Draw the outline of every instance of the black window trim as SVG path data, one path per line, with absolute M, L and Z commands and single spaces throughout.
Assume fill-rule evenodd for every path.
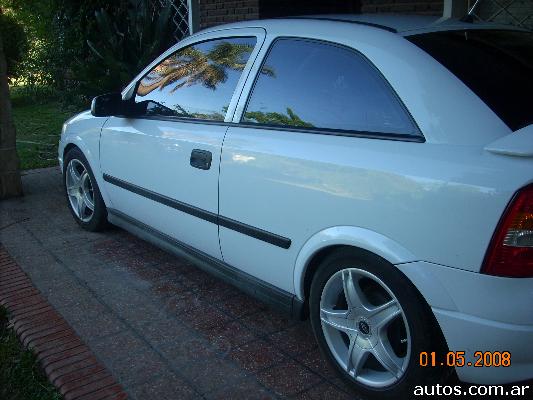
M 410 112 L 392 86 L 375 65 L 362 53 L 352 47 L 331 41 L 306 37 L 296 36 L 277 36 L 270 44 L 255 75 L 254 80 L 248 94 L 237 126 L 260 129 L 279 130 L 305 133 L 366 138 L 401 141 L 406 141 L 424 143 L 426 140 L 420 128 Z M 287 39 L 298 40 L 323 44 L 341 48 L 355 53 L 363 59 L 381 78 L 411 121 L 418 134 L 406 134 L 386 132 L 382 132 L 351 130 L 335 129 L 314 127 L 314 128 L 293 127 L 284 125 L 251 123 L 243 120 L 245 114 L 259 78 L 262 69 L 276 42 Z
M 188 44 L 175 50 L 157 63 L 137 80 L 134 86 L 131 97 L 129 101 L 135 102 L 136 94 L 141 81 L 155 68 L 161 63 L 178 52 L 186 48 L 207 42 L 227 39 L 244 38 L 255 38 L 255 44 L 252 53 L 256 48 L 259 42 L 260 37 L 255 34 L 243 34 L 241 35 L 236 35 L 234 34 L 226 36 L 208 38 Z M 158 120 L 191 123 L 213 124 L 225 126 L 229 123 L 224 120 L 228 117 L 227 110 L 223 121 L 216 120 L 193 118 L 174 116 L 152 115 L 129 116 L 123 115 L 117 115 L 117 117 L 132 119 L 137 119 Z M 234 97 L 239 86 L 236 86 L 230 100 Z M 242 89 L 238 96 L 242 95 Z M 251 60 L 249 58 L 246 64 Z
M 316 128 L 309 128 L 295 127 L 276 125 L 245 123 L 194 119 L 189 119 L 181 117 L 165 116 L 144 116 L 136 117 L 118 116 L 116 117 L 126 118 L 175 122 L 207 125 L 231 127 L 236 128 L 245 128 L 282 131 L 300 133 L 315 134 L 335 136 L 341 136 L 383 140 L 400 141 L 424 143 L 425 139 L 422 135 L 402 134 L 395 134 L 374 132 L 362 131 L 350 131 L 338 129 Z
M 389 140 L 396 141 L 403 141 L 423 143 L 427 140 L 420 134 L 402 134 L 367 131 L 344 130 L 340 129 L 322 128 L 314 128 L 294 127 L 271 124 L 257 124 L 244 122 L 242 123 L 231 123 L 230 126 L 245 128 L 272 130 L 300 133 L 317 134 L 321 135 L 338 136 L 353 137 L 371 139 Z

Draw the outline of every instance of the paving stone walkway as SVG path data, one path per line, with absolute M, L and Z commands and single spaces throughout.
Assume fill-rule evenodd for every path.
M 62 317 L 53 308 L 34 286 L 29 278 L 0 244 L 0 306 L 6 308 L 14 331 L 24 347 L 32 350 L 50 382 L 54 384 L 65 400 L 127 400 L 127 395 L 111 374 L 99 363 L 90 350 Z
M 25 197 L 0 202 L 0 241 L 28 275 L 35 285 L 91 349 L 98 359 L 117 379 L 132 399 L 274 399 L 285 398 L 308 399 L 346 399 L 353 398 L 325 363 L 319 353 L 308 323 L 288 320 L 261 303 L 203 272 L 186 261 L 169 254 L 116 228 L 100 233 L 90 233 L 80 229 L 71 216 L 61 189 L 61 177 L 58 167 L 29 171 L 23 177 Z

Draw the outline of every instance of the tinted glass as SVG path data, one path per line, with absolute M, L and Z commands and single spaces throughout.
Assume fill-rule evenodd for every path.
M 141 114 L 150 115 L 159 115 L 211 120 L 224 120 L 225 114 L 238 81 L 256 43 L 256 38 L 230 38 L 203 42 L 180 50 L 169 57 L 159 64 L 142 79 L 138 87 L 135 100 Z
M 467 30 L 461 31 L 438 32 L 411 36 L 407 38 L 431 55 L 459 78 L 491 108 L 513 131 L 533 123 L 533 34 L 526 32 L 495 30 Z
M 243 118 L 244 122 L 294 127 L 331 129 L 388 133 L 413 134 L 417 132 L 410 118 L 383 78 L 367 60 L 353 50 L 325 43 L 299 39 L 280 39 L 275 42 L 263 66 L 254 88 Z

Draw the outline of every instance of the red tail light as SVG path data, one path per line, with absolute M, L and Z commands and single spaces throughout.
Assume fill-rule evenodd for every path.
M 533 185 L 530 185 L 517 192 L 504 213 L 493 236 L 485 257 L 482 272 L 486 274 L 509 277 L 533 277 Z

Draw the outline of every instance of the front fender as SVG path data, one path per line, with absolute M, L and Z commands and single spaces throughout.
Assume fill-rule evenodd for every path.
M 352 226 L 338 226 L 325 229 L 315 234 L 307 240 L 300 250 L 296 260 L 294 271 L 294 282 L 295 294 L 300 300 L 304 300 L 304 279 L 307 268 L 314 255 L 324 248 L 332 246 L 341 245 L 351 246 L 363 249 L 378 255 L 393 264 L 397 264 L 416 261 L 416 257 L 408 250 L 393 240 L 383 235 L 368 229 Z
M 59 151 L 60 165 L 63 161 L 63 153 L 65 148 L 71 144 L 79 148 L 86 158 L 95 177 L 103 199 L 106 206 L 111 206 L 110 200 L 106 193 L 100 166 L 100 138 L 102 127 L 108 118 L 102 118 L 94 117 L 88 112 L 82 112 L 65 123 L 65 129 L 62 135 L 59 147 Z

